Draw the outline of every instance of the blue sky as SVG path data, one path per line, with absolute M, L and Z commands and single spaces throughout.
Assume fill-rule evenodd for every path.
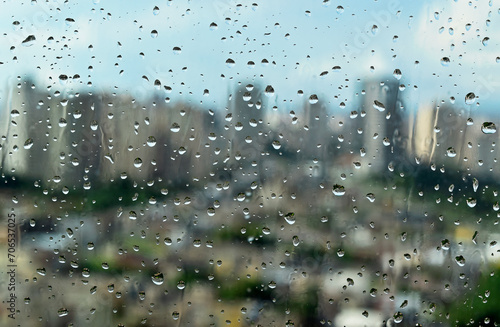
M 229 88 L 239 82 L 272 85 L 276 91 L 274 102 L 299 101 L 297 90 L 304 90 L 304 95 L 319 94 L 336 107 L 340 102 L 352 103 L 358 80 L 391 78 L 395 68 L 402 71 L 401 83 L 406 85 L 407 99 L 417 102 L 454 98 L 462 102 L 466 92 L 476 92 L 482 107 L 491 108 L 497 97 L 498 83 L 496 79 L 500 65 L 495 58 L 500 55 L 496 30 L 500 30 L 498 4 L 481 1 L 427 1 L 407 3 L 399 0 L 381 1 L 306 1 L 238 1 L 229 0 L 201 1 L 80 1 L 76 3 L 54 0 L 48 3 L 10 0 L 2 2 L 0 14 L 1 30 L 0 67 L 3 85 L 18 75 L 35 75 L 42 87 L 54 85 L 53 89 L 80 91 L 87 89 L 86 84 L 90 81 L 95 89 L 136 94 L 139 98 L 154 90 L 153 82 L 157 79 L 172 88 L 169 97 L 216 107 L 225 103 Z M 80 81 L 69 80 L 62 86 L 58 79 L 60 74 L 81 76 Z M 21 42 L 29 35 L 34 35 L 37 39 L 30 47 L 22 46 Z M 443 66 L 440 61 L 444 56 L 450 59 L 449 65 Z M 230 58 L 236 63 L 231 67 L 225 63 Z M 205 89 L 210 91 L 209 96 L 202 96 Z M 152 37 L 152 30 L 157 31 L 157 37 Z M 263 58 L 270 63 L 261 64 Z M 213 22 L 218 28 L 210 27 Z

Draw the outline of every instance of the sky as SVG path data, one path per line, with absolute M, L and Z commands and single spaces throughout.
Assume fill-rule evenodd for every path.
M 155 90 L 154 81 L 158 80 L 172 91 L 162 90 L 162 96 L 218 108 L 226 103 L 229 90 L 238 83 L 272 85 L 276 93 L 268 100 L 279 106 L 289 106 L 315 94 L 335 108 L 343 101 L 348 106 L 354 103 L 354 95 L 366 80 L 380 81 L 397 78 L 405 87 L 404 95 L 408 102 L 419 103 L 438 100 L 463 102 L 467 93 L 474 92 L 478 100 L 468 109 L 493 111 L 498 98 L 498 71 L 500 67 L 498 33 L 500 23 L 499 2 L 451 0 L 445 1 L 429 0 L 408 3 L 401 0 L 375 1 L 291 1 L 283 0 L 267 1 L 203 0 L 183 1 L 129 1 L 107 0 L 72 1 L 68 0 L 32 1 L 7 0 L 0 4 L 0 76 L 2 88 L 0 96 L 5 97 L 10 85 L 16 84 L 16 76 L 34 76 L 39 86 L 69 92 L 81 92 L 89 89 L 88 83 L 92 83 L 92 90 L 132 94 L 139 98 L 148 96 Z M 73 76 L 79 74 L 80 79 L 59 80 L 60 75 Z M 31 35 L 35 37 L 35 41 L 22 43 Z M 392 76 L 395 69 L 401 70 L 401 76 Z M 298 90 L 303 90 L 303 99 L 298 94 Z

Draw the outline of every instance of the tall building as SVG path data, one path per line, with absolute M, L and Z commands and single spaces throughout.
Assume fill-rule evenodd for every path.
M 394 152 L 398 152 L 398 138 L 401 132 L 402 113 L 398 99 L 398 84 L 396 80 L 389 80 L 384 82 L 372 81 L 368 81 L 364 84 L 361 92 L 362 96 L 361 113 L 363 117 L 362 138 L 361 150 L 364 154 L 361 160 L 361 169 L 367 172 L 376 172 L 385 170 L 394 156 Z

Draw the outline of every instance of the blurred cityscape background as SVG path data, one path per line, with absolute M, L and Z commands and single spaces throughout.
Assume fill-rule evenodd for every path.
M 135 326 L 194 325 L 382 326 L 397 323 L 404 326 L 491 324 L 499 321 L 496 303 L 497 270 L 498 178 L 495 123 L 468 112 L 472 94 L 454 103 L 439 102 L 408 109 L 396 80 L 392 75 L 385 79 L 360 82 L 355 92 L 356 101 L 350 106 L 331 108 L 322 94 L 306 96 L 289 113 L 274 107 L 272 86 L 238 82 L 230 90 L 226 106 L 212 110 L 181 102 L 171 103 L 156 94 L 145 102 L 121 93 L 66 93 L 41 89 L 33 79 L 19 79 L 4 106 L 2 137 L 2 207 L 5 218 L 13 207 L 19 223 L 18 320 L 33 326 L 61 326 L 94 324 Z

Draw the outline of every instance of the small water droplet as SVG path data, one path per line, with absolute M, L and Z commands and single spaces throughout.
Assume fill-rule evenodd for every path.
M 158 6 L 155 6 L 153 9 L 153 13 L 155 16 L 159 14 L 160 10 Z
M 366 196 L 366 197 L 369 201 L 373 203 L 375 200 L 375 195 L 372 193 L 368 193 Z
M 278 140 L 274 140 L 272 143 L 273 148 L 277 150 L 279 150 L 281 148 L 281 144 Z

